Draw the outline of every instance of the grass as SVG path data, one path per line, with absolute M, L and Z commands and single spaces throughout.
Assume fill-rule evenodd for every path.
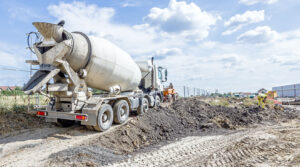
M 227 99 L 223 98 L 219 98 L 214 100 L 213 100 L 209 102 L 210 105 L 215 106 L 219 106 L 228 107 L 229 105 L 229 103 Z
M 33 108 L 33 105 L 37 105 L 36 97 L 38 97 L 38 96 L 34 95 L 29 96 L 27 95 L 15 95 L 17 96 L 11 95 L 2 95 L 1 93 L 0 98 L 0 113 L 10 112 L 13 111 L 18 112 L 22 112 L 27 111 L 28 107 Z M 39 96 L 39 102 L 40 105 L 44 105 L 48 103 L 47 99 L 48 99 L 47 97 L 40 95 Z
M 258 105 L 258 103 L 257 99 L 246 98 L 243 102 L 244 106 L 248 107 L 256 105 Z

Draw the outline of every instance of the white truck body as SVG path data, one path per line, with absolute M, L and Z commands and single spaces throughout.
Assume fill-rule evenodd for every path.
M 45 40 L 34 44 L 33 48 L 38 59 L 37 61 L 32 60 L 28 62 L 40 65 L 40 68 L 23 88 L 25 93 L 29 94 L 37 92 L 44 93 L 41 89 L 46 85 L 46 95 L 51 96 L 51 101 L 44 110 L 40 110 L 36 113 L 40 116 L 46 117 L 48 122 L 59 122 L 63 124 L 67 124 L 73 121 L 79 121 L 84 125 L 90 126 L 97 130 L 102 131 L 106 130 L 112 125 L 112 119 L 116 123 L 122 123 L 126 121 L 131 110 L 137 110 L 142 113 L 150 107 L 158 105 L 162 99 L 162 82 L 166 81 L 167 73 L 165 69 L 158 67 L 149 61 L 136 62 L 131 58 L 129 54 L 110 42 L 104 39 L 95 37 L 90 37 L 80 32 L 67 32 L 61 25 L 39 22 L 33 23 Z M 107 92 L 104 94 L 96 96 L 91 94 L 88 88 L 98 89 Z

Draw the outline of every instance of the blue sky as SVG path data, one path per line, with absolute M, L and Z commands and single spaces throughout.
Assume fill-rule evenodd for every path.
M 255 91 L 262 87 L 269 89 L 273 86 L 300 83 L 300 65 L 300 25 L 300 1 L 294 0 L 228 0 L 224 1 L 216 0 L 103 0 L 78 1 L 32 0 L 33 1 L 0 0 L 0 19 L 1 23 L 0 40 L 0 85 L 23 85 L 29 78 L 29 72 L 4 70 L 8 69 L 28 70 L 29 66 L 24 63 L 26 59 L 30 59 L 30 52 L 26 49 L 26 33 L 37 30 L 30 24 L 35 21 L 42 21 L 55 23 L 62 19 L 66 21 L 65 28 L 70 31 L 81 31 L 88 34 L 108 39 L 132 55 L 135 60 L 145 60 L 155 55 L 157 64 L 167 67 L 169 71 L 169 80 L 179 87 L 185 85 L 213 91 L 217 89 L 222 92 L 235 91 Z

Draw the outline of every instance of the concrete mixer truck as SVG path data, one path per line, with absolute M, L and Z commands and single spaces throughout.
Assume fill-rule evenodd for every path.
M 54 24 L 42 22 L 34 22 L 33 24 L 44 39 L 32 45 L 32 49 L 37 57 L 37 60 L 31 60 L 26 62 L 40 66 L 39 70 L 34 74 L 23 88 L 26 94 L 40 93 L 43 94 L 51 99 L 48 105 L 37 107 L 36 112 L 38 116 L 45 117 L 47 122 L 55 122 L 67 127 L 77 121 L 91 129 L 99 131 L 107 131 L 112 125 L 112 123 L 121 124 L 128 120 L 129 112 L 135 110 L 138 114 L 142 114 L 148 111 L 149 107 L 154 107 L 159 105 L 163 98 L 163 87 L 162 82 L 167 82 L 167 69 L 153 65 L 153 60 L 136 62 L 131 58 L 129 54 L 105 39 L 87 35 L 81 32 L 69 32 L 65 30 L 63 26 L 64 22 L 58 24 Z M 90 88 L 102 90 L 104 93 L 97 95 L 92 95 Z

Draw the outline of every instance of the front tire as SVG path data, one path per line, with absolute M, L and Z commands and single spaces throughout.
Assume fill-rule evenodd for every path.
M 114 116 L 114 123 L 121 124 L 127 121 L 128 120 L 129 112 L 129 106 L 127 101 L 125 100 L 119 100 L 121 101 L 117 101 L 113 108 Z
M 149 108 L 149 102 L 147 98 L 142 98 L 142 105 L 139 106 L 137 110 L 138 115 L 141 115 L 147 112 L 148 112 Z
M 100 108 L 98 112 L 97 125 L 95 126 L 94 127 L 95 130 L 100 131 L 102 132 L 107 130 L 111 127 L 113 120 L 113 112 L 112 107 L 108 104 L 103 104 Z

